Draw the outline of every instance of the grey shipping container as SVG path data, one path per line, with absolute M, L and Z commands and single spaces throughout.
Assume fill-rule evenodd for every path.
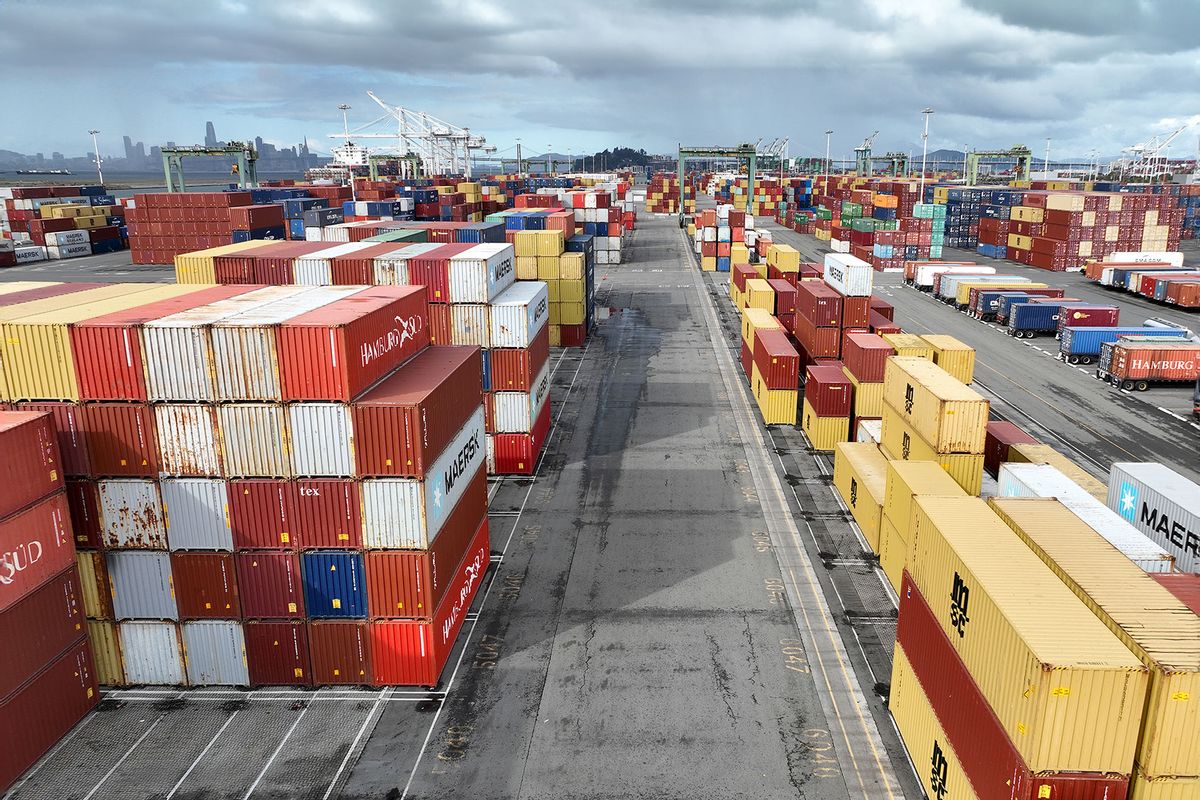
M 1200 574 L 1200 486 L 1166 466 L 1155 462 L 1137 463 L 1113 463 L 1109 476 L 1107 505 L 1123 517 L 1133 526 L 1175 556 L 1177 570 Z
M 111 551 L 106 554 L 106 562 L 112 590 L 114 614 L 119 619 L 162 620 L 178 620 L 178 614 L 174 594 L 170 558 L 167 552 L 130 550 L 126 551 Z
M 337 403 L 295 403 L 288 406 L 289 437 L 291 446 L 292 471 L 295 476 L 310 477 L 350 477 L 354 474 L 353 431 L 349 405 Z
M 162 478 L 161 491 L 168 542 L 171 550 L 210 550 L 233 551 L 233 545 L 228 506 L 227 484 L 223 479 L 205 478 Z
M 182 623 L 182 627 L 186 670 L 189 684 L 198 686 L 217 685 L 249 686 L 249 679 L 244 636 L 241 623 L 234 621 L 205 620 Z
M 177 624 L 170 622 L 122 622 L 120 626 L 120 638 L 126 680 L 128 684 L 173 685 L 182 685 L 185 679 L 180 638 Z

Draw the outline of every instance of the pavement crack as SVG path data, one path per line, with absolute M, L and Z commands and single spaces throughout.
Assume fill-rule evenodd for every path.
M 705 635 L 708 643 L 714 681 L 724 704 L 731 724 L 736 725 L 736 715 L 731 702 L 734 698 L 730 683 L 730 675 L 721 663 L 719 658 L 720 648 L 714 637 L 706 633 Z

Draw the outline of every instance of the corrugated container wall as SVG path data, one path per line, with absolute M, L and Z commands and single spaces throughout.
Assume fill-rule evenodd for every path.
M 192 621 L 183 623 L 182 630 L 188 683 L 195 686 L 218 685 L 249 686 L 250 682 L 242 624 L 234 621 Z
M 219 476 L 223 474 L 216 411 L 213 406 L 206 404 L 160 404 L 154 406 L 155 425 L 159 458 L 158 468 L 161 475 L 182 476 Z
M 214 478 L 162 478 L 160 485 L 167 539 L 171 550 L 233 550 L 233 542 L 226 481 Z
M 106 547 L 127 548 L 166 549 L 167 543 L 165 523 L 162 517 L 162 504 L 158 483 L 152 480 L 132 479 L 114 479 L 98 481 L 102 533 Z
M 124 667 L 126 680 L 131 684 L 166 685 L 181 685 L 185 683 L 185 674 L 178 625 L 173 622 L 143 622 L 125 621 L 119 626 Z
M 1106 504 L 1132 525 L 1175 556 L 1177 569 L 1200 574 L 1200 487 L 1161 463 L 1114 463 L 1110 472 Z
M 113 551 L 106 554 L 106 562 L 112 589 L 112 597 L 115 616 L 119 619 L 168 620 L 178 620 L 178 614 L 174 593 L 170 557 L 168 553 L 155 551 Z
M 64 492 L 57 492 L 48 498 L 25 510 L 0 521 L 0 574 L 4 579 L 0 584 L 0 612 L 9 609 L 28 595 L 47 580 L 72 566 L 75 552 L 71 531 L 68 504 Z

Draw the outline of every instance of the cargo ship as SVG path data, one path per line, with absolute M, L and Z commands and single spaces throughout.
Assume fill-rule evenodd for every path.
M 64 169 L 28 169 L 26 170 L 16 170 L 16 174 L 21 175 L 53 175 L 68 176 L 73 174 L 70 170 Z

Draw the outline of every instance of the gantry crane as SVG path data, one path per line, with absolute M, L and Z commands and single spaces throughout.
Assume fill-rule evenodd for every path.
M 256 164 L 258 156 L 253 144 L 246 142 L 230 142 L 223 146 L 202 146 L 165 147 L 161 149 L 167 192 L 186 192 L 186 186 L 184 174 L 183 159 L 187 157 L 208 157 L 234 160 L 233 171 L 237 176 L 239 188 L 244 189 L 258 187 Z
M 854 148 L 855 160 L 855 172 L 860 176 L 871 176 L 873 172 L 873 164 L 871 154 L 872 148 L 875 138 L 879 135 L 879 131 L 877 130 L 863 141 L 862 145 Z
M 881 157 L 873 157 L 873 160 L 884 160 L 888 162 L 888 165 L 886 174 L 893 177 L 907 177 L 909 174 L 909 158 L 908 154 L 896 151 L 892 151 Z
M 1185 124 L 1163 138 L 1157 135 L 1146 141 L 1124 149 L 1131 157 L 1120 159 L 1110 165 L 1110 171 L 1119 173 L 1122 177 L 1130 177 L 1142 179 L 1152 179 L 1168 171 L 1168 165 L 1162 153 L 1189 125 Z
M 1017 180 L 1029 181 L 1032 163 L 1032 151 L 1023 144 L 1017 144 L 1006 150 L 987 150 L 970 152 L 966 154 L 965 185 L 969 186 L 976 185 L 978 180 L 979 164 L 981 159 L 1003 160 L 1009 162 L 1015 162 L 1014 173 Z
M 680 189 L 679 216 L 679 224 L 681 228 L 685 226 L 684 203 L 686 176 L 685 163 L 688 159 L 699 158 L 713 159 L 718 158 L 733 158 L 747 162 L 748 189 L 747 194 L 748 202 L 752 202 L 755 188 L 755 178 L 758 154 L 756 145 L 744 143 L 735 147 L 707 146 L 679 146 L 678 165 L 678 178 Z

